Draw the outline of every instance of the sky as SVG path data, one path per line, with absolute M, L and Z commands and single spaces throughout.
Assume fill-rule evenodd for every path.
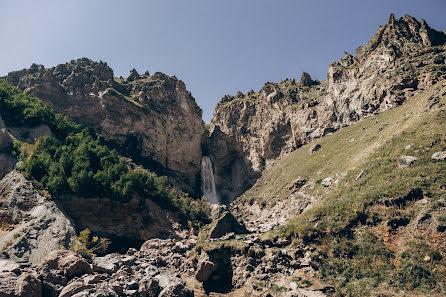
M 78 0 L 74 1 L 52 0 L 0 0 L 0 77 L 11 71 L 27 68 L 33 63 L 51 67 L 82 57 L 105 61 L 113 68 L 115 76 L 128 76 L 131 69 L 135 67 L 140 74 L 147 70 L 152 74 L 159 71 L 175 76 L 184 81 L 199 105 L 203 110 L 203 120 L 209 124 L 216 104 L 226 94 L 235 95 L 237 91 L 259 90 L 266 81 L 275 82 L 288 78 L 299 78 L 303 71 L 320 80 L 325 80 L 329 64 L 341 58 L 345 50 L 353 55 L 357 46 L 365 44 L 387 20 L 392 11 L 398 17 L 408 14 L 420 19 L 424 18 L 430 26 L 438 30 L 446 30 L 446 0 L 379 0 L 369 1 L 325 0 L 169 0 Z

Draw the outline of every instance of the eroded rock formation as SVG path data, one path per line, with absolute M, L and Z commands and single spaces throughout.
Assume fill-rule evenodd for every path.
M 201 110 L 182 81 L 162 73 L 139 75 L 135 69 L 127 79 L 114 78 L 112 69 L 102 62 L 95 62 L 85 58 L 46 69 L 41 65 L 33 65 L 28 69 L 9 73 L 6 78 L 7 82 L 40 98 L 57 112 L 67 115 L 70 119 L 94 129 L 107 143 L 114 144 L 124 154 L 164 175 L 168 175 L 172 183 L 186 191 L 198 195 L 200 190 L 199 178 L 201 154 L 201 145 L 204 129 Z
M 223 97 L 216 107 L 211 124 L 211 145 L 214 155 L 236 156 L 227 164 L 219 164 L 216 156 L 216 176 L 217 188 L 225 188 L 229 184 L 248 185 L 232 187 L 227 195 L 230 201 L 241 194 L 264 169 L 270 167 L 277 159 L 314 139 L 331 133 L 342 127 L 349 125 L 363 118 L 399 105 L 418 92 L 446 78 L 445 51 L 445 34 L 431 29 L 424 20 L 419 21 L 407 15 L 396 20 L 392 14 L 386 24 L 380 27 L 378 31 L 364 47 L 359 47 L 355 56 L 345 53 L 343 58 L 328 67 L 327 81 L 319 83 L 311 80 L 309 76 L 303 74 L 301 83 L 288 79 L 278 83 L 266 83 L 260 91 Z M 235 163 L 241 164 L 243 175 L 235 176 L 231 171 Z M 229 139 L 226 146 L 219 145 L 222 139 Z

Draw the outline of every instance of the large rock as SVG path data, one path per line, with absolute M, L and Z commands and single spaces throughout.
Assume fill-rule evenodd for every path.
M 210 238 L 218 238 L 223 236 L 229 233 L 233 232 L 236 234 L 241 234 L 248 233 L 248 231 L 244 225 L 237 221 L 237 220 L 232 213 L 228 212 L 224 212 L 217 220 L 217 221 L 215 225 L 211 230 L 210 234 Z
M 203 260 L 205 261 L 201 261 L 198 265 L 198 269 L 195 276 L 196 279 L 201 282 L 204 282 L 208 280 L 212 274 L 217 268 L 216 264 L 207 260 Z
M 70 297 L 75 295 L 83 291 L 87 291 L 95 287 L 93 286 L 95 285 L 87 284 L 86 284 L 82 281 L 74 281 L 76 282 L 72 282 L 62 289 L 62 290 L 59 295 L 59 297 Z
M 432 160 L 438 161 L 442 161 L 446 160 L 446 151 L 439 151 L 441 152 L 436 152 L 431 156 Z
M 43 291 L 45 296 L 58 296 L 71 279 L 78 276 L 93 273 L 91 266 L 81 257 L 67 250 L 57 250 L 52 252 L 51 252 L 37 268 L 38 273 L 40 274 L 43 282 Z M 77 290 L 77 286 L 74 285 L 65 291 L 68 297 L 69 293 Z
M 42 296 L 43 291 L 42 290 L 42 281 L 40 280 L 40 276 L 38 275 L 36 271 L 29 271 L 31 272 L 26 272 L 20 275 L 17 282 L 16 287 L 16 295 L 19 296 L 34 297 L 38 297 Z
M 60 271 L 63 275 L 69 279 L 86 274 L 92 273 L 93 271 L 90 265 L 85 259 L 74 253 L 70 251 L 66 250 L 55 250 L 50 253 L 38 267 L 39 271 L 49 270 L 50 271 Z
M 75 229 L 71 221 L 59 207 L 55 202 L 47 200 L 38 193 L 34 188 L 31 182 L 27 181 L 20 172 L 14 171 L 3 178 L 0 182 L 0 224 L 6 232 L 0 235 L 0 246 L 3 247 L 3 254 L 14 261 L 24 263 L 28 263 L 35 266 L 41 263 L 44 258 L 52 251 L 58 249 L 62 246 L 68 247 L 72 239 L 75 235 Z
M 15 297 L 15 288 L 18 278 L 16 274 L 12 272 L 0 272 L 0 297 Z
M 173 283 L 165 288 L 161 291 L 158 297 L 192 297 L 194 296 L 194 292 L 189 289 L 185 287 L 184 283 Z
M 397 164 L 399 168 L 404 168 L 412 165 L 417 159 L 417 158 L 413 156 L 408 156 L 402 155 L 397 158 Z
M 204 132 L 202 112 L 182 81 L 162 73 L 156 73 L 151 76 L 138 74 L 135 69 L 127 80 L 114 79 L 112 70 L 106 63 L 93 61 L 84 58 L 46 69 L 42 66 L 34 65 L 30 68 L 9 73 L 6 77 L 7 82 L 40 98 L 57 112 L 65 114 L 70 118 L 99 132 L 104 139 L 119 148 L 123 153 L 171 178 L 171 182 L 192 193 L 199 193 L 199 179 L 202 137 Z

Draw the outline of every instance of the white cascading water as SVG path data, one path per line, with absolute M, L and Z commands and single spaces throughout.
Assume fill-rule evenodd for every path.
M 217 196 L 216 190 L 213 171 L 212 163 L 211 159 L 207 156 L 203 156 L 201 162 L 201 172 L 202 190 L 203 194 L 206 198 L 211 204 L 219 204 L 218 194 Z

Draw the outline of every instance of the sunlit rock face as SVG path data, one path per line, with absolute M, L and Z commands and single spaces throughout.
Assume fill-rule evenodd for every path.
M 40 98 L 57 112 L 67 115 L 70 119 L 94 129 L 106 141 L 115 146 L 125 155 L 130 157 L 163 175 L 169 176 L 171 182 L 189 193 L 200 195 L 201 144 L 204 128 L 201 110 L 182 81 L 162 73 L 139 75 L 134 69 L 127 79 L 114 78 L 112 69 L 102 62 L 96 62 L 84 58 L 46 69 L 40 65 L 33 65 L 28 69 L 9 73 L 6 79 L 9 83 Z

